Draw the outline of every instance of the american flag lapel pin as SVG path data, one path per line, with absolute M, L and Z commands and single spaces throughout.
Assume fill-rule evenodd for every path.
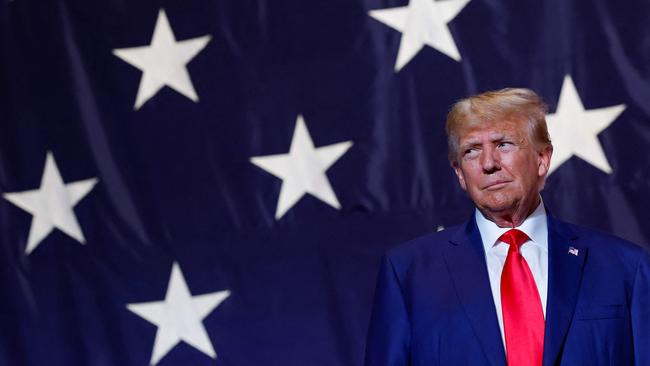
M 573 255 L 578 257 L 579 251 L 578 249 L 571 246 L 570 248 L 569 246 L 568 253 Z

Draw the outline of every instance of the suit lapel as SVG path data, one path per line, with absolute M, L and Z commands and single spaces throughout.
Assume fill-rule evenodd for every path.
M 566 334 L 574 313 L 578 292 L 582 277 L 584 263 L 587 255 L 587 247 L 581 246 L 578 239 L 565 224 L 558 221 L 549 215 L 548 220 L 549 267 L 548 280 L 548 294 L 546 318 L 543 365 L 550 366 L 555 364 L 562 350 Z
M 483 247 L 479 231 L 473 218 L 467 225 L 464 231 L 460 229 L 453 238 L 445 253 L 445 259 L 460 301 L 475 333 L 491 365 L 496 366 L 506 366 L 506 360 L 504 351 L 493 298 L 491 291 Z

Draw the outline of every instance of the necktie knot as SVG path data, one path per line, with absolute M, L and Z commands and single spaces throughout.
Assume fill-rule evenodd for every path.
M 522 244 L 526 242 L 529 238 L 527 234 L 520 230 L 516 229 L 510 229 L 498 238 L 499 240 L 506 243 L 510 245 L 511 250 L 518 251 Z

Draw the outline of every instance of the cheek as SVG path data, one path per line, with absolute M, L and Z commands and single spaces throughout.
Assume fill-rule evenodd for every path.
M 540 167 L 537 161 L 532 160 L 528 160 L 521 163 L 520 168 L 517 172 L 518 180 L 517 178 L 519 188 L 524 191 L 528 191 L 536 189 L 539 177 Z
M 508 157 L 502 160 L 502 168 L 508 171 L 509 174 L 516 178 L 520 181 L 527 181 L 531 179 L 536 179 L 539 171 L 540 167 L 539 163 L 537 159 L 526 156 L 519 156 L 509 155 Z
M 461 163 L 461 167 L 457 168 L 456 173 L 458 177 L 460 185 L 464 190 L 471 189 L 475 180 L 474 178 L 476 174 L 476 163 L 464 161 Z

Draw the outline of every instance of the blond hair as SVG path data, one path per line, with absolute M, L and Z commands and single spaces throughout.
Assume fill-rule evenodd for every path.
M 447 116 L 446 127 L 448 146 L 448 157 L 451 163 L 457 163 L 459 157 L 458 152 L 459 138 L 458 134 L 462 128 L 505 120 L 511 121 L 516 120 L 525 120 L 527 123 L 530 141 L 535 145 L 538 151 L 552 146 L 548 132 L 545 117 L 548 109 L 542 99 L 533 90 L 522 88 L 506 88 L 495 91 L 490 91 L 475 95 L 459 101 L 454 104 Z

